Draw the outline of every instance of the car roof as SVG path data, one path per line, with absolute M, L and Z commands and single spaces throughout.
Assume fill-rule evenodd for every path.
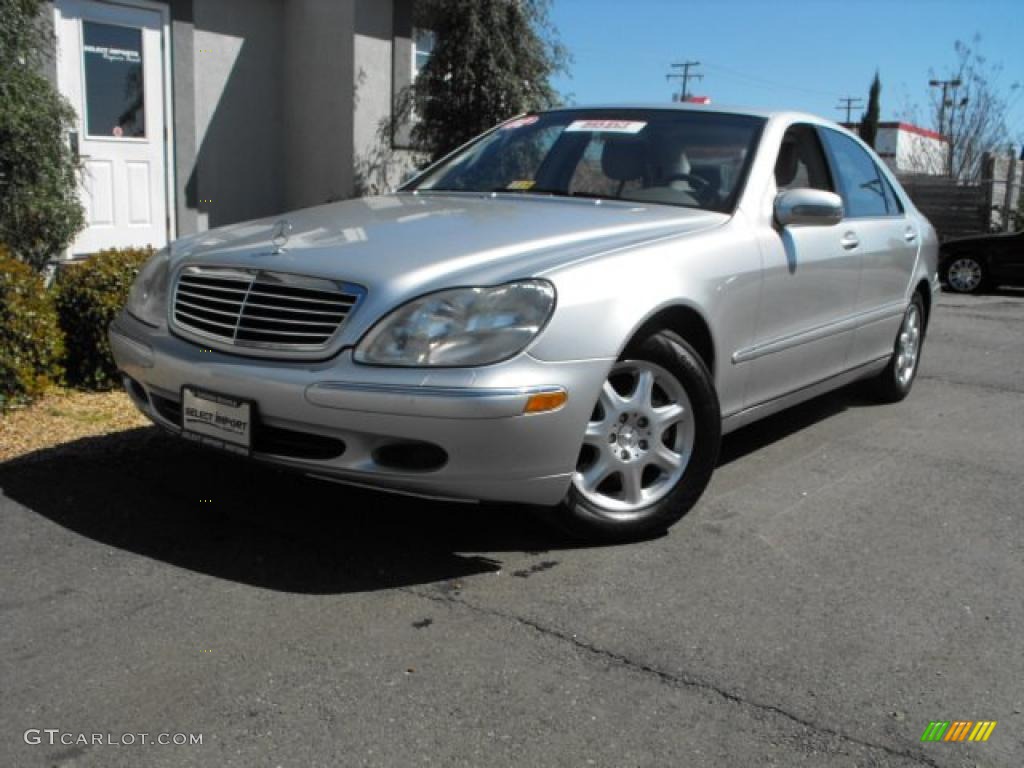
M 786 119 L 786 121 L 808 122 L 842 129 L 842 126 L 814 114 L 787 110 L 770 110 L 727 105 L 719 105 L 678 102 L 662 103 L 608 103 L 577 105 L 554 107 L 544 111 L 549 112 L 572 111 L 594 111 L 626 109 L 631 110 L 647 110 L 705 112 L 750 116 L 766 119 Z

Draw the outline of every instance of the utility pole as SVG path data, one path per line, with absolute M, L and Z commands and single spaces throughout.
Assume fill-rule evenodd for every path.
M 958 78 L 947 80 L 941 80 L 933 79 L 928 82 L 931 87 L 941 87 L 942 91 L 939 114 L 939 133 L 945 136 L 948 144 L 947 175 L 953 176 L 954 148 L 953 124 L 955 117 L 955 111 L 951 112 L 948 129 L 946 125 L 946 108 L 951 107 L 954 111 L 956 107 L 955 95 L 956 89 L 962 85 L 962 81 Z M 959 106 L 965 106 L 968 100 L 964 99 Z M 949 91 L 953 90 L 953 99 L 949 98 Z
M 683 102 L 690 96 L 687 83 L 691 80 L 702 80 L 704 75 L 697 73 L 691 74 L 690 70 L 700 65 L 700 61 L 688 61 L 690 60 L 679 63 L 673 63 L 670 65 L 672 69 L 681 69 L 683 73 L 676 73 L 674 72 L 666 74 L 666 80 L 677 79 L 681 80 L 681 88 L 678 100 Z
M 845 110 L 846 114 L 845 125 L 852 125 L 851 114 L 854 109 L 859 109 L 863 104 L 863 100 L 859 98 L 847 97 L 838 99 L 842 103 L 835 108 L 841 111 Z

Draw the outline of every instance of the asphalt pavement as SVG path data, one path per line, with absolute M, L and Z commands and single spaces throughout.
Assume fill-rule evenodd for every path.
M 515 507 L 467 506 L 389 496 L 299 477 L 192 447 L 149 429 L 85 440 L 0 466 L 0 766 L 718 766 L 1021 766 L 1024 745 L 1024 292 L 1006 291 L 983 297 L 944 296 L 932 319 L 917 385 L 904 404 L 875 406 L 854 387 L 818 399 L 727 437 L 719 469 L 703 500 L 666 536 L 627 546 L 579 547 Z M 929 721 L 998 721 L 987 743 L 921 742 Z M 145 740 L 199 737 L 202 744 L 141 744 Z

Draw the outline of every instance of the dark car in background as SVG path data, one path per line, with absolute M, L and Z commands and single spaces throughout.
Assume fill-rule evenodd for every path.
M 1013 284 L 1024 285 L 1024 231 L 974 236 L 955 239 L 942 243 L 940 250 L 940 276 L 949 290 L 960 293 L 972 293 L 1003 284 Z

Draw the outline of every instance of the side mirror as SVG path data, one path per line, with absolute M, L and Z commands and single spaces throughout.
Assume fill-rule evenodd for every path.
M 839 195 L 829 191 L 805 188 L 797 188 L 780 193 L 775 199 L 774 210 L 776 219 L 781 226 L 831 226 L 840 223 L 844 214 L 842 200 Z

